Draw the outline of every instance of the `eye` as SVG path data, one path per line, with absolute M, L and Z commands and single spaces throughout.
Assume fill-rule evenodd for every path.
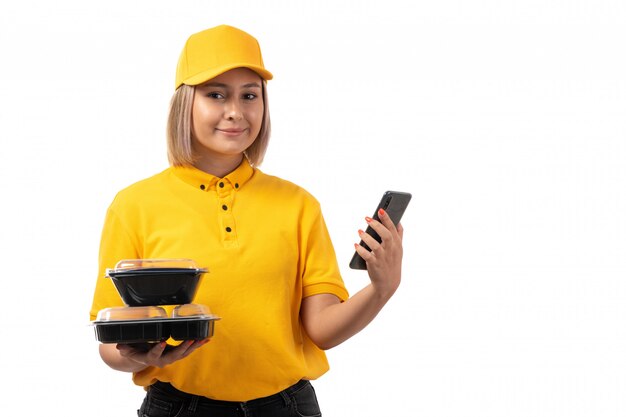
M 224 95 L 222 93 L 218 92 L 210 92 L 206 94 L 207 97 L 212 98 L 217 100 L 224 99 Z
M 253 93 L 245 93 L 247 94 L 243 94 L 243 99 L 251 101 L 257 98 L 257 95 Z

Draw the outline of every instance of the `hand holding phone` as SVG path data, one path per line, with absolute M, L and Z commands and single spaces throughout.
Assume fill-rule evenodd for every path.
M 379 221 L 378 212 L 381 207 L 389 216 L 393 223 L 397 226 L 401 219 L 407 207 L 412 196 L 410 193 L 394 191 L 386 191 L 383 195 L 376 209 L 372 218 Z M 367 270 L 367 266 L 366 263 L 356 250 L 349 265 L 353 269 Z M 376 241 L 381 242 L 380 236 L 369 226 L 368 226 L 365 232 L 372 236 Z M 369 250 L 371 249 L 361 240 L 360 245 Z

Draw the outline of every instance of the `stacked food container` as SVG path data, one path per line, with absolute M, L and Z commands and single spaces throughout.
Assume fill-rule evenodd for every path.
M 211 337 L 214 332 L 214 322 L 220 318 L 210 313 L 209 307 L 199 304 L 191 304 L 206 270 L 198 267 L 195 262 L 189 259 L 132 259 L 119 261 L 114 269 L 106 269 L 106 276 L 110 278 L 126 306 L 106 308 L 98 312 L 96 320 L 92 322 L 97 340 L 103 343 L 114 343 L 133 344 L 136 348 L 147 349 L 156 343 L 171 339 L 176 341 L 193 340 L 201 340 Z M 169 316 L 164 306 L 175 306 Z

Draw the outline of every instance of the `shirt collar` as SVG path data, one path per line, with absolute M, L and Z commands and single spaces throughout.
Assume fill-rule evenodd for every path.
M 247 159 L 244 157 L 242 163 L 233 171 L 222 178 L 217 177 L 192 166 L 172 166 L 171 169 L 174 175 L 195 188 L 203 191 L 214 190 L 218 187 L 222 188 L 227 187 L 236 190 L 240 190 L 254 174 L 254 168 L 251 167 Z

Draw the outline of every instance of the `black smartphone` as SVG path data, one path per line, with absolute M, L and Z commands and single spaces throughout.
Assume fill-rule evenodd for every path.
M 381 209 L 385 210 L 395 225 L 399 223 L 412 197 L 410 193 L 395 191 L 386 191 L 383 195 L 376 209 L 372 218 L 379 221 L 378 211 Z M 353 269 L 367 270 L 366 263 L 360 255 L 355 251 L 349 265 Z M 369 226 L 368 226 L 365 232 L 372 236 L 376 241 L 381 242 L 380 236 Z M 360 245 L 369 250 L 371 249 L 361 240 Z

